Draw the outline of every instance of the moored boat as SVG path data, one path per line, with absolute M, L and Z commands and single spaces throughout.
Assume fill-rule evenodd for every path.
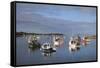
M 80 47 L 80 40 L 81 40 L 79 36 L 75 36 L 77 37 L 71 37 L 70 41 L 69 42 L 69 50 L 71 51 L 75 51 L 79 49 Z
M 57 50 L 53 48 L 50 43 L 45 43 L 42 45 L 41 46 L 40 50 L 44 52 L 55 52 Z

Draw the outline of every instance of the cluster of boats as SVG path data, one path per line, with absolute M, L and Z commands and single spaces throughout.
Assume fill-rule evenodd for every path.
M 78 36 L 71 37 L 69 43 L 69 50 L 71 51 L 75 51 L 79 50 L 81 45 L 87 46 L 90 42 L 91 40 L 96 39 L 96 36 L 95 35 L 89 36 L 83 36 L 81 39 L 81 37 L 77 35 Z
M 28 42 L 30 45 L 30 47 L 34 48 L 38 48 L 37 47 L 41 49 L 39 50 L 45 53 L 57 52 L 56 51 L 57 47 L 58 47 L 64 43 L 64 38 L 60 36 L 54 36 L 52 39 L 52 43 L 49 42 L 41 43 L 39 41 L 38 42 L 39 38 L 38 36 L 33 36 L 35 37 L 29 37 Z M 69 43 L 69 50 L 72 51 L 76 51 L 80 49 L 80 45 L 82 44 L 83 45 L 87 45 L 91 40 L 92 39 L 97 38 L 94 36 L 85 36 L 82 38 L 78 35 L 76 36 L 74 36 L 70 38 Z
M 33 48 L 33 47 L 37 47 L 35 48 L 39 47 L 42 52 L 47 53 L 56 52 L 57 47 L 61 45 L 61 43 L 62 45 L 64 40 L 63 37 L 59 36 L 54 37 L 56 36 L 54 36 L 51 41 L 53 42 L 49 43 L 51 42 L 40 43 L 38 40 L 40 39 L 36 37 L 39 37 L 37 36 L 32 36 L 34 37 L 30 36 L 28 39 L 28 44 L 31 44 L 29 46 Z

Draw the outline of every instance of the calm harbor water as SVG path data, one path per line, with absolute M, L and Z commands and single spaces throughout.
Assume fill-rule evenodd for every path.
M 74 52 L 70 52 L 68 48 L 69 44 L 68 45 L 71 35 L 65 35 L 64 42 L 62 46 L 58 47 L 57 46 L 57 51 L 49 54 L 45 54 L 42 52 L 41 52 L 39 48 L 38 48 L 34 50 L 33 50 L 29 48 L 29 43 L 28 45 L 27 41 L 25 37 L 17 37 L 16 40 L 16 44 L 17 58 L 16 57 L 17 61 L 17 65 L 22 65 L 35 64 L 39 64 L 54 63 L 59 63 L 68 62 L 72 62 L 87 61 L 92 61 L 96 60 L 96 40 L 93 40 L 86 46 L 81 45 L 80 50 L 78 50 Z

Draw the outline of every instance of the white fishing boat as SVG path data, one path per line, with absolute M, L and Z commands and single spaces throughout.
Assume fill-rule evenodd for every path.
M 69 42 L 69 50 L 71 51 L 75 51 L 80 48 L 80 38 L 76 37 L 71 37 L 70 41 Z
M 53 45 L 57 47 L 58 47 L 64 43 L 64 41 L 63 37 L 57 36 L 58 37 L 53 37 Z
M 40 50 L 44 52 L 53 52 L 57 50 L 53 48 L 50 43 L 45 43 L 42 45 L 41 46 Z
M 29 36 L 28 41 L 29 44 L 32 44 L 32 38 L 33 37 Z

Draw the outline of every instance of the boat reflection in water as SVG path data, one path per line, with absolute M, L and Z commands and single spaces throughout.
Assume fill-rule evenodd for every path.
M 41 52 L 42 55 L 46 57 L 51 56 L 56 52 L 54 51 L 50 51 L 52 52 Z

